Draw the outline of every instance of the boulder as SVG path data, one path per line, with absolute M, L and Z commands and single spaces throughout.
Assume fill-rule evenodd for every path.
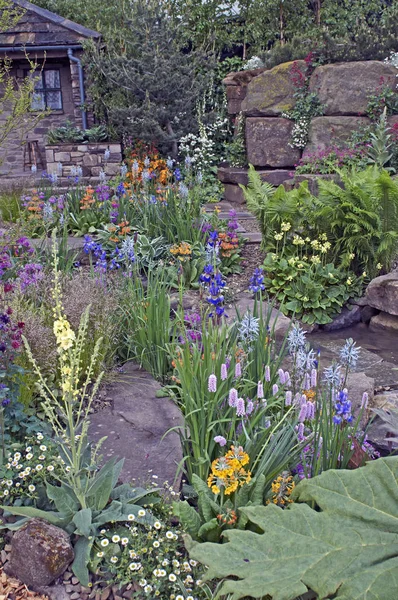
M 37 589 L 50 584 L 63 573 L 74 558 L 74 554 L 69 535 L 61 529 L 41 519 L 34 518 L 30 520 L 17 531 L 12 538 L 10 558 L 7 568 L 8 572 L 30 587 Z
M 322 329 L 326 331 L 335 331 L 349 327 L 355 324 L 360 322 L 361 318 L 361 307 L 355 305 L 351 307 L 344 307 L 340 313 L 340 314 L 335 317 L 331 323 L 326 324 L 322 326 Z
M 292 167 L 299 161 L 301 153 L 299 149 L 290 147 L 293 124 L 291 120 L 283 118 L 251 117 L 246 119 L 246 142 L 248 162 L 255 166 L 264 167 Z
M 247 87 L 246 96 L 241 105 L 242 112 L 247 116 L 279 116 L 284 112 L 291 110 L 294 106 L 295 102 L 294 98 L 295 88 L 293 84 L 291 70 L 294 62 L 287 62 L 276 66 L 270 70 L 264 71 L 250 81 Z M 301 69 L 305 69 L 305 61 L 295 61 Z
M 304 158 L 316 151 L 324 150 L 338 143 L 341 144 L 348 140 L 351 136 L 352 132 L 368 126 L 371 120 L 366 117 L 340 116 L 321 116 L 312 119 L 309 131 L 309 139 L 306 147 L 303 153 Z
M 378 309 L 374 308 L 370 306 L 362 306 L 360 307 L 361 311 L 360 319 L 362 323 L 364 323 L 368 324 L 372 318 L 373 317 L 379 313 Z
M 396 271 L 385 275 L 379 276 L 370 282 L 367 288 L 365 297 L 368 305 L 390 314 L 393 315 L 398 315 L 398 271 Z
M 398 445 L 397 443 L 388 441 L 388 437 L 391 437 L 391 434 L 397 435 L 397 432 L 389 431 L 389 427 L 383 421 L 379 416 L 372 412 L 371 408 L 382 409 L 388 412 L 392 409 L 396 411 L 398 408 L 398 395 L 397 391 L 384 391 L 386 392 L 376 394 L 369 406 L 368 417 L 373 419 L 367 432 L 368 437 L 370 441 L 383 451 L 389 453 L 395 448 L 396 449 Z
M 375 382 L 373 378 L 368 376 L 362 372 L 348 373 L 346 383 L 346 387 L 348 391 L 348 397 L 352 406 L 352 412 L 354 416 L 357 416 L 361 408 L 364 393 L 368 393 L 368 405 L 372 405 L 374 394 L 374 390 Z M 366 423 L 368 416 L 365 410 L 361 424 L 362 426 Z
M 380 312 L 379 314 L 372 317 L 370 321 L 369 326 L 370 331 L 383 331 L 381 330 L 387 331 L 398 332 L 398 316 L 392 315 L 385 312 Z
M 395 89 L 397 69 L 380 61 L 359 61 L 353 62 L 329 64 L 317 67 L 311 76 L 310 85 L 311 91 L 316 92 L 320 101 L 323 106 L 325 115 L 362 115 L 366 114 L 370 94 L 375 92 L 380 85 L 381 80 Z
M 237 185 L 241 184 L 247 186 L 248 182 L 248 168 L 243 168 L 220 166 L 218 169 L 218 179 L 225 184 L 233 184 Z M 290 170 L 284 169 L 276 169 L 274 170 L 259 170 L 257 171 L 263 181 L 266 181 L 277 187 L 293 176 L 293 174 Z

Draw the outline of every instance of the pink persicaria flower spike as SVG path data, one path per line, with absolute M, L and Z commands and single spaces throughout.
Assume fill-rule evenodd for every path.
M 291 406 L 292 402 L 292 393 L 291 391 L 287 391 L 286 393 L 285 400 L 285 405 L 287 406 Z
M 299 441 L 303 441 L 304 439 L 304 425 L 303 423 L 299 423 L 298 428 L 298 437 Z
M 307 405 L 307 412 L 306 419 L 309 420 L 313 420 L 315 417 L 315 403 L 311 402 L 308 402 Z
M 249 400 L 247 403 L 246 412 L 247 415 L 249 415 L 253 412 L 254 408 L 254 404 L 253 401 Z
M 236 407 L 238 399 L 238 393 L 236 389 L 234 388 L 232 388 L 229 393 L 229 397 L 228 402 L 230 407 Z
M 241 376 L 242 372 L 241 370 L 241 366 L 240 362 L 237 362 L 235 366 L 235 377 L 237 378 Z
M 208 383 L 208 391 L 213 393 L 216 392 L 217 388 L 217 378 L 214 373 L 209 376 Z
M 245 416 L 245 403 L 243 399 L 244 398 L 239 398 L 236 405 L 236 414 L 238 417 L 242 417 Z
M 272 389 L 273 396 L 274 395 L 278 394 L 279 388 L 277 384 L 273 384 Z
M 266 382 L 270 382 L 270 367 L 267 365 L 265 368 L 265 380 Z
M 305 403 L 306 404 L 302 404 L 298 418 L 299 422 L 303 422 L 306 420 L 307 416 L 307 404 Z
M 280 368 L 278 371 L 278 374 L 280 382 L 283 386 L 286 382 L 286 379 L 284 370 Z
M 364 392 L 362 397 L 361 406 L 362 409 L 366 409 L 368 405 L 368 403 L 369 397 L 367 392 Z
M 260 399 L 264 398 L 264 394 L 263 385 L 261 381 L 258 382 L 257 391 L 257 398 Z
M 224 381 L 227 379 L 228 375 L 227 368 L 227 366 L 224 362 L 221 366 L 221 380 Z
M 288 371 L 285 371 L 285 382 L 286 386 L 290 387 L 289 386 L 291 385 L 291 381 L 290 374 Z
M 311 374 L 311 388 L 315 388 L 317 385 L 317 371 L 316 369 L 312 369 Z
M 222 447 L 226 445 L 227 441 L 224 436 L 216 436 L 215 438 L 214 436 L 214 441 L 220 445 Z

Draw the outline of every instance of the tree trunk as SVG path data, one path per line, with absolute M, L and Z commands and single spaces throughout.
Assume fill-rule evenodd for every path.
M 283 8 L 283 4 L 282 0 L 280 2 L 280 13 L 279 17 L 280 25 L 280 43 L 282 47 L 285 43 L 284 32 L 284 21 Z
M 167 133 L 169 134 L 172 139 L 171 142 L 171 154 L 173 158 L 177 158 L 178 152 L 178 146 L 177 141 L 175 138 L 175 134 L 172 127 L 171 123 L 167 120 L 166 127 Z

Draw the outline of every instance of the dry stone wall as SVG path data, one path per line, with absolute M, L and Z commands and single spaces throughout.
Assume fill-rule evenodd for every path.
M 46 146 L 46 155 L 47 169 L 49 173 L 56 173 L 63 177 L 67 177 L 71 175 L 75 167 L 81 167 L 82 171 L 83 177 L 94 178 L 98 177 L 102 169 L 107 175 L 114 176 L 119 172 L 122 155 L 120 143 L 94 143 L 92 144 L 63 144 Z M 105 153 L 108 149 L 110 153 L 109 158 L 105 158 Z
M 343 144 L 351 136 L 352 132 L 362 128 L 371 122 L 366 115 L 369 95 L 376 92 L 382 85 L 388 85 L 395 90 L 398 82 L 396 68 L 378 61 L 364 61 L 330 64 L 317 67 L 311 75 L 309 89 L 318 95 L 322 107 L 323 115 L 312 119 L 309 131 L 309 138 L 306 148 L 302 150 L 291 146 L 291 138 L 293 122 L 282 115 L 293 108 L 295 103 L 294 93 L 295 89 L 292 80 L 292 67 L 304 67 L 304 61 L 282 63 L 270 70 L 263 69 L 231 74 L 223 81 L 226 88 L 229 115 L 233 118 L 240 112 L 245 116 L 245 128 L 247 160 L 262 172 L 263 179 L 269 178 L 263 174 L 277 170 L 286 170 L 286 180 L 292 178 L 295 166 L 301 157 L 318 150 L 322 150 L 336 143 Z M 229 180 L 228 170 L 224 165 L 219 174 L 220 180 L 227 184 L 226 195 L 229 200 L 243 202 L 243 197 L 239 189 L 232 188 L 235 184 Z M 398 117 L 391 117 L 391 123 L 396 122 Z

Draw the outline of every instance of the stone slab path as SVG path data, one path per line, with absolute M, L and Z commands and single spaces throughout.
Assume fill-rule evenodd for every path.
M 174 431 L 165 435 L 169 429 L 182 425 L 183 419 L 179 410 L 170 398 L 157 398 L 156 394 L 161 387 L 147 372 L 130 362 L 125 365 L 117 380 L 112 386 L 108 394 L 113 400 L 113 407 L 93 414 L 90 418 L 89 438 L 95 443 L 105 436 L 108 436 L 100 449 L 104 462 L 115 456 L 125 458 L 121 479 L 125 482 L 135 481 L 140 484 L 146 484 L 153 480 L 161 484 L 167 481 L 172 485 L 176 477 L 177 465 L 182 459 L 182 451 L 178 433 Z M 180 486 L 178 479 L 174 487 Z

